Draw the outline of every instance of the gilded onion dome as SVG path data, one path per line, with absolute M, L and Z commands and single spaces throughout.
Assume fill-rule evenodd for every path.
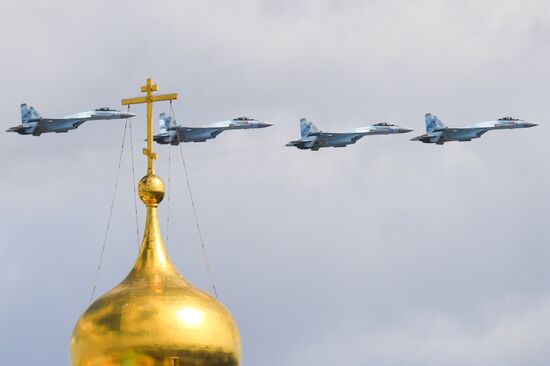
M 192 285 L 179 274 L 167 255 L 160 231 L 157 213 L 157 206 L 164 196 L 163 182 L 158 176 L 151 174 L 143 177 L 139 184 L 139 196 L 147 206 L 147 221 L 141 250 L 133 268 L 124 280 L 116 287 L 93 302 L 76 324 L 71 341 L 72 366 L 238 366 L 241 359 L 241 343 L 238 328 L 230 313 L 221 302 Z

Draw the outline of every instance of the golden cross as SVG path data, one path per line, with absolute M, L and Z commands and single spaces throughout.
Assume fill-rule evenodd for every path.
M 158 90 L 158 86 L 154 84 L 151 78 L 148 78 L 146 86 L 141 86 L 141 91 L 148 94 L 144 97 L 140 97 L 125 99 L 122 100 L 121 104 L 124 105 L 138 104 L 147 103 L 147 148 L 143 148 L 143 153 L 148 157 L 148 166 L 147 175 L 154 175 L 153 164 L 153 160 L 157 158 L 156 152 L 153 149 L 153 125 L 152 121 L 153 111 L 153 102 L 173 100 L 178 99 L 178 94 L 176 93 L 160 95 L 153 95 L 153 92 Z

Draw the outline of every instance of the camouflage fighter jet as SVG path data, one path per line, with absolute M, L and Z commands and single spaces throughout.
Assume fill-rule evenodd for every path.
M 204 142 L 209 139 L 212 139 L 224 131 L 229 130 L 244 129 L 263 128 L 271 126 L 273 124 L 245 117 L 235 118 L 231 120 L 213 123 L 202 127 L 188 127 L 177 125 L 176 121 L 162 112 L 159 119 L 160 129 L 160 133 L 153 137 L 154 141 L 160 144 L 164 144 L 179 145 L 180 142 Z
M 362 137 L 370 135 L 383 135 L 412 132 L 412 130 L 395 125 L 383 122 L 364 127 L 360 127 L 350 132 L 336 133 L 330 133 L 321 131 L 311 122 L 304 118 L 300 119 L 301 135 L 301 139 L 287 143 L 285 146 L 293 146 L 303 150 L 307 149 L 315 151 L 325 147 L 344 147 L 350 144 L 353 144 Z
M 427 134 L 415 137 L 410 141 L 420 141 L 424 143 L 434 143 L 440 145 L 450 141 L 458 141 L 462 142 L 471 140 L 480 137 L 487 132 L 491 130 L 526 128 L 537 126 L 537 124 L 510 117 L 499 118 L 498 120 L 489 121 L 476 123 L 467 127 L 447 127 L 434 115 L 429 113 L 425 115 L 426 130 Z
M 85 122 L 92 120 L 99 120 L 122 119 L 133 117 L 136 115 L 128 112 L 123 112 L 113 109 L 105 107 L 86 112 L 79 113 L 61 118 L 43 118 L 33 107 L 23 103 L 21 106 L 21 125 L 9 128 L 6 132 L 15 132 L 24 135 L 28 135 L 39 136 L 43 133 L 53 132 L 58 133 L 64 133 L 77 128 Z

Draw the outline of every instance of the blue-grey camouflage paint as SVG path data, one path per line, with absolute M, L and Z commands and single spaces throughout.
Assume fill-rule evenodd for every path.
M 53 132 L 58 133 L 64 133 L 77 128 L 86 121 L 93 120 L 123 119 L 132 117 L 136 115 L 128 112 L 123 112 L 106 107 L 96 109 L 92 111 L 83 112 L 61 118 L 43 118 L 33 107 L 23 103 L 21 106 L 21 125 L 15 126 L 8 129 L 7 132 L 15 132 L 19 134 L 39 136 L 43 133 Z
M 426 129 L 427 133 L 413 138 L 411 141 L 420 141 L 424 143 L 434 143 L 440 145 L 450 141 L 458 141 L 463 142 L 478 138 L 490 130 L 506 129 L 525 128 L 533 127 L 538 124 L 522 120 L 510 117 L 506 117 L 491 121 L 479 122 L 467 127 L 461 127 L 455 128 L 445 126 L 434 114 L 428 113 L 425 116 Z
M 368 135 L 383 135 L 401 133 L 405 133 L 413 130 L 404 128 L 392 124 L 384 123 L 377 123 L 369 126 L 357 128 L 354 131 L 341 133 L 326 133 L 317 128 L 312 122 L 302 117 L 300 121 L 301 140 L 287 142 L 286 146 L 293 146 L 299 149 L 316 151 L 325 147 L 343 147 L 356 142 L 361 138 Z
M 161 113 L 159 119 L 160 133 L 153 137 L 154 141 L 160 144 L 165 144 L 178 145 L 182 142 L 204 142 L 215 137 L 224 131 L 229 130 L 242 129 L 263 128 L 273 126 L 270 122 L 265 122 L 245 117 L 241 117 L 226 121 L 218 122 L 202 127 L 191 127 L 179 126 L 171 116 L 167 116 L 165 113 Z

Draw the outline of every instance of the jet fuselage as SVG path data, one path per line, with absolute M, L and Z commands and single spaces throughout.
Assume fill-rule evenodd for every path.
M 44 118 L 32 107 L 22 104 L 21 109 L 22 124 L 8 129 L 7 132 L 15 132 L 24 135 L 33 135 L 38 136 L 43 133 L 53 132 L 56 133 L 64 133 L 77 128 L 85 122 L 92 120 L 105 120 L 130 118 L 136 115 L 128 112 L 123 112 L 106 107 L 97 109 L 92 111 L 83 112 L 60 118 Z
M 354 144 L 362 137 L 370 135 L 383 135 L 409 132 L 413 130 L 386 123 L 379 123 L 369 126 L 356 128 L 353 131 L 340 133 L 331 133 L 320 131 L 313 123 L 303 118 L 300 121 L 302 139 L 287 143 L 286 146 L 293 146 L 303 150 L 308 149 L 314 151 L 327 147 L 344 147 L 350 144 Z
M 245 117 L 241 117 L 226 121 L 217 122 L 201 127 L 188 127 L 176 125 L 168 115 L 162 113 L 160 119 L 161 133 L 154 136 L 154 141 L 161 144 L 168 144 L 177 145 L 181 142 L 204 142 L 215 137 L 224 131 L 229 130 L 263 128 L 273 126 L 270 122 L 265 122 Z
M 476 123 L 470 126 L 457 128 L 447 127 L 434 115 L 427 113 L 425 120 L 427 133 L 412 139 L 412 141 L 420 141 L 424 143 L 434 143 L 442 146 L 445 142 L 456 141 L 463 142 L 478 138 L 487 132 L 493 130 L 527 128 L 537 126 L 537 124 L 514 118 L 506 117 L 495 120 Z

